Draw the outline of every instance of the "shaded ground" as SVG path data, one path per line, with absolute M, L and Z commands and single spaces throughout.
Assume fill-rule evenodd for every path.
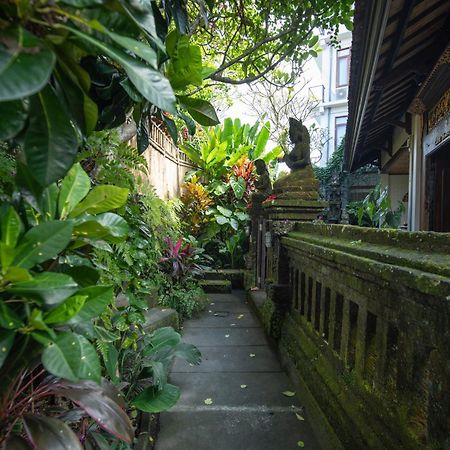
M 270 348 L 258 320 L 251 311 L 242 292 L 236 291 L 232 294 L 210 294 L 211 305 L 199 318 L 185 322 L 183 333 L 184 340 L 199 347 L 204 358 L 201 366 L 190 366 L 183 362 L 176 362 L 171 373 L 171 381 L 181 387 L 182 395 L 176 406 L 169 411 L 161 414 L 161 428 L 156 446 L 157 450 L 283 450 L 300 448 L 320 449 L 297 398 L 284 396 L 283 391 L 292 391 L 292 385 L 282 369 L 274 351 Z

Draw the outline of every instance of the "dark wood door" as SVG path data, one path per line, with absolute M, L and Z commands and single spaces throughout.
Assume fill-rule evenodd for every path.
M 447 144 L 444 148 L 438 151 L 431 157 L 434 159 L 435 173 L 435 184 L 433 204 L 432 219 L 432 230 L 442 232 L 450 232 L 450 144 Z

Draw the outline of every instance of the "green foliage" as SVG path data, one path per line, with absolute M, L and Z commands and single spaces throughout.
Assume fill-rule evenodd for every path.
M 339 180 L 341 180 L 343 176 L 342 170 L 343 166 L 343 162 L 345 145 L 345 141 L 343 139 L 338 147 L 332 154 L 328 162 L 324 167 L 314 166 L 313 169 L 316 177 L 319 181 L 322 186 L 329 186 L 336 177 Z
M 9 389 L 10 382 L 21 383 L 25 380 L 22 374 L 35 364 L 35 358 L 40 359 L 41 364 L 50 374 L 74 382 L 89 380 L 101 382 L 101 364 L 90 334 L 87 330 L 94 325 L 96 318 L 113 300 L 113 290 L 108 286 L 87 286 L 92 277 L 89 249 L 98 239 L 97 233 L 91 233 L 89 228 L 79 229 L 89 224 L 99 225 L 102 229 L 101 239 L 106 242 L 124 239 L 129 228 L 119 215 L 107 211 L 121 207 L 127 200 L 127 189 L 117 200 L 113 186 L 98 186 L 91 191 L 89 178 L 79 165 L 75 165 L 61 182 L 42 189 L 30 182 L 26 167 L 19 166 L 20 176 L 13 203 L 4 202 L 1 206 L 0 236 L 0 308 L 1 312 L 0 335 L 5 346 L 2 354 L 0 372 L 3 382 L 0 392 L 0 401 L 9 406 L 1 411 L 3 427 L 0 438 L 4 438 L 4 433 L 10 433 L 14 424 L 27 409 L 17 410 L 17 400 L 8 396 L 20 393 L 25 396 L 26 389 L 16 391 Z M 63 426 L 59 420 L 45 417 L 38 420 L 35 416 L 27 416 L 23 422 L 30 440 L 37 445 L 54 446 L 56 442 L 40 432 L 48 427 Z M 95 209 L 89 199 L 95 189 L 101 189 L 104 194 L 101 198 L 95 196 Z M 121 223 L 121 227 L 112 227 L 104 221 L 105 216 Z M 76 218 L 70 217 L 86 201 L 91 207 L 82 209 Z M 75 436 L 68 427 L 66 431 L 68 442 L 72 442 Z M 128 424 L 117 423 L 127 429 L 129 441 L 130 429 Z M 43 395 L 53 395 L 51 391 L 45 390 Z M 107 421 L 102 426 L 108 428 L 111 422 Z M 77 328 L 81 323 L 83 330 Z
M 266 76 L 287 62 L 292 64 L 288 72 L 296 73 L 307 58 L 317 56 L 318 44 L 318 37 L 313 31 L 319 29 L 328 32 L 331 42 L 335 43 L 340 23 L 351 29 L 353 2 L 349 0 L 342 1 L 318 0 L 306 2 L 289 2 L 257 1 L 250 0 L 245 2 L 217 2 L 211 10 L 208 20 L 208 26 L 203 26 L 199 17 L 193 20 L 194 26 L 192 32 L 194 41 L 202 45 L 211 65 L 216 67 L 206 76 L 210 80 L 233 84 L 249 83 Z M 197 12 L 198 8 L 191 7 L 192 13 Z
M 270 123 L 266 122 L 261 127 L 258 121 L 252 127 L 248 124 L 241 124 L 239 119 L 226 118 L 222 125 L 204 131 L 203 137 L 196 141 L 182 143 L 180 148 L 190 159 L 198 169 L 193 174 L 197 175 L 204 183 L 214 183 L 225 177 L 232 167 L 236 165 L 241 158 L 245 157 L 252 161 L 262 158 L 266 163 L 278 156 L 283 152 L 280 146 L 269 152 L 265 150 L 270 134 Z
M 186 6 L 180 3 L 171 3 L 158 8 L 154 2 L 146 1 L 142 4 L 125 2 L 71 1 L 56 2 L 51 1 L 27 2 L 12 0 L 0 11 L 0 56 L 2 63 L 0 70 L 0 140 L 5 141 L 13 140 L 20 144 L 20 151 L 34 181 L 43 188 L 57 181 L 66 174 L 75 160 L 78 148 L 93 131 L 120 126 L 130 113 L 138 126 L 139 141 L 148 135 L 147 122 L 150 115 L 157 116 L 168 124 L 174 122 L 164 113 L 169 113 L 191 124 L 190 114 L 201 124 L 209 125 L 219 123 L 211 105 L 203 100 L 181 97 L 177 99 L 175 91 L 202 84 L 204 70 L 200 48 L 189 40 L 187 26 L 179 27 L 180 23 L 188 20 Z M 177 30 L 167 34 L 172 18 L 177 26 Z
M 0 199 L 5 199 L 11 196 L 14 188 L 14 176 L 16 168 L 15 159 L 13 155 L 8 152 L 8 146 L 5 144 L 0 144 Z
M 380 183 L 360 202 L 353 202 L 348 205 L 348 211 L 352 221 L 356 221 L 359 226 L 378 228 L 398 228 L 400 224 L 401 218 L 405 208 L 401 202 L 396 210 L 392 210 L 387 187 L 382 189 Z
M 191 279 L 184 283 L 184 285 L 178 285 L 174 286 L 172 282 L 166 279 L 160 286 L 159 291 L 160 296 L 158 301 L 161 306 L 174 309 L 179 313 L 182 318 L 190 318 L 197 312 L 201 311 L 204 307 L 203 299 L 205 294 L 195 281 Z
M 239 119 L 233 120 L 227 117 L 222 125 L 205 131 L 202 137 L 184 143 L 181 147 L 197 168 L 189 175 L 182 198 L 183 205 L 182 214 L 186 231 L 195 235 L 199 242 L 212 257 L 217 266 L 237 267 L 243 264 L 243 257 L 246 247 L 246 239 L 245 229 L 249 221 L 247 210 L 251 195 L 255 188 L 256 174 L 254 160 L 261 159 L 268 163 L 276 159 L 283 151 L 279 146 L 269 151 L 266 149 L 270 134 L 270 126 L 268 122 L 260 126 L 259 121 L 253 125 L 241 124 Z

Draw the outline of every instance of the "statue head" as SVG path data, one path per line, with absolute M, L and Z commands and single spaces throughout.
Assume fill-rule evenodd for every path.
M 303 125 L 301 120 L 298 120 L 290 116 L 289 121 L 289 136 L 292 143 L 294 144 L 300 140 L 301 140 L 303 129 Z

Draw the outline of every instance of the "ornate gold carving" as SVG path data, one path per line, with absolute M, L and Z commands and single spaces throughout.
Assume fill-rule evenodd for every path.
M 413 114 L 423 114 L 425 113 L 427 108 L 421 99 L 416 97 L 412 102 L 408 110 L 408 112 L 412 113 Z
M 428 134 L 436 125 L 439 122 L 450 114 L 450 87 L 443 95 L 434 107 L 429 111 L 427 120 Z

